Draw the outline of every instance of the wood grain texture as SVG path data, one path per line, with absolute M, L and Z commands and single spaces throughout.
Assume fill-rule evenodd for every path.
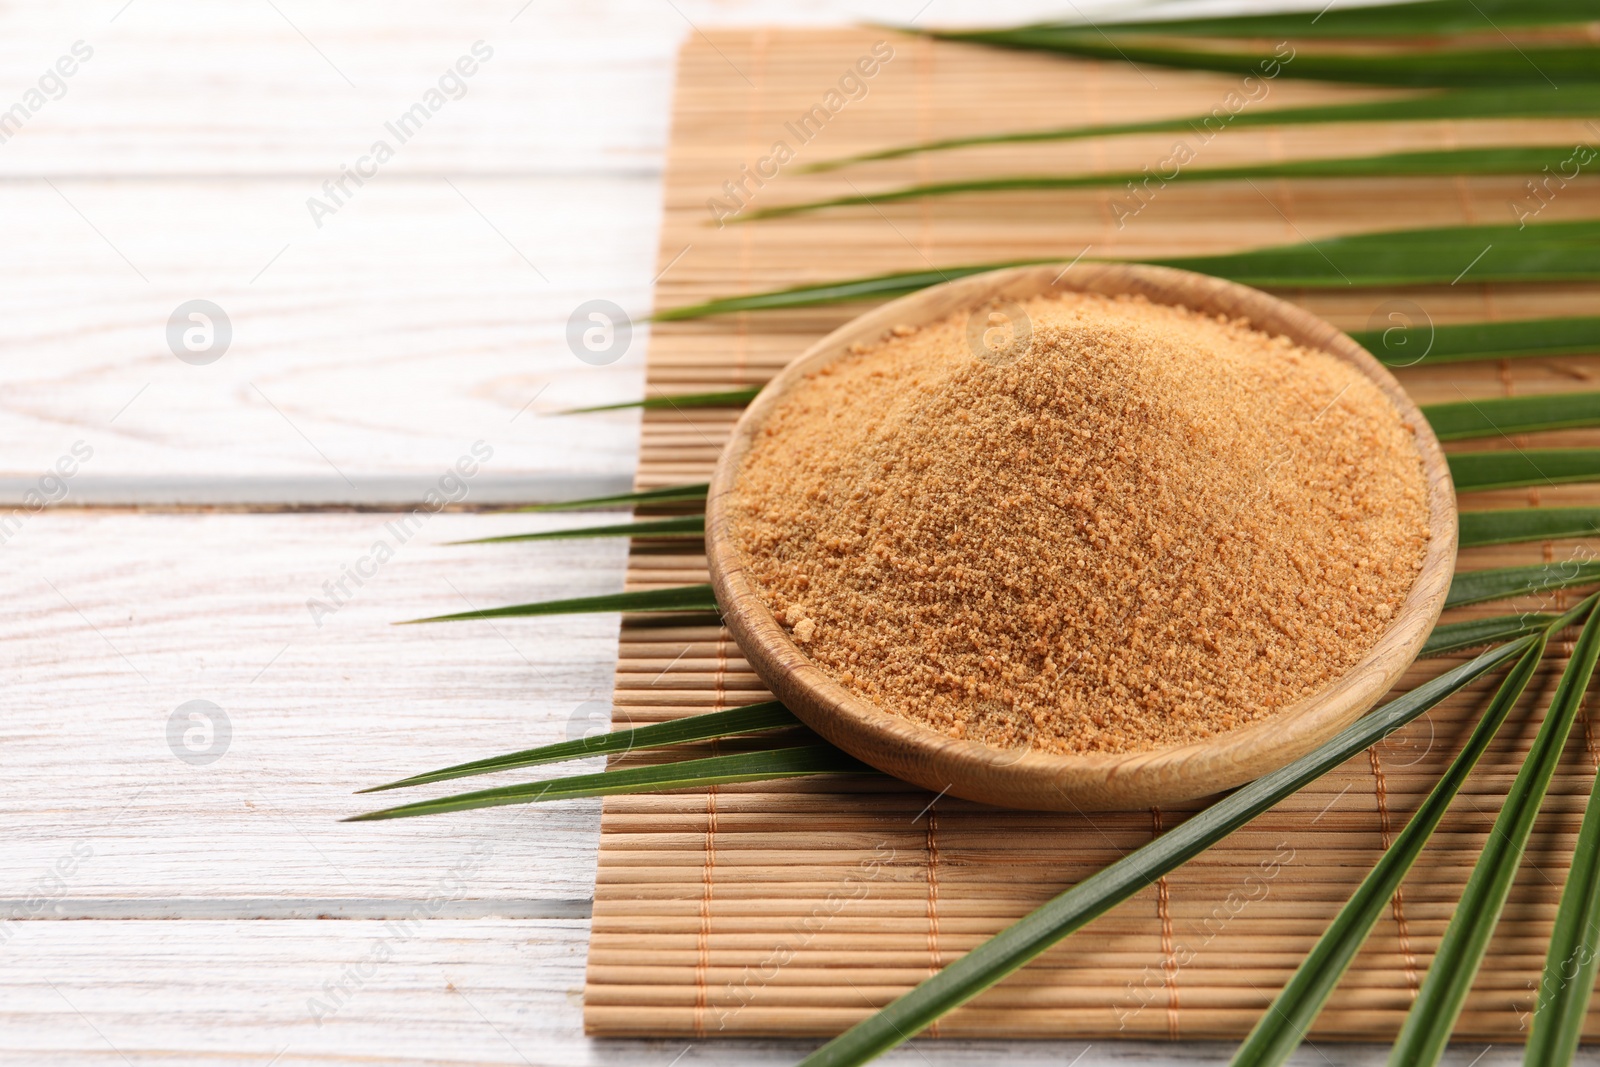
M 829 779 L 605 802 L 585 1017 L 595 1034 L 834 1034 L 1056 893 L 1188 817 L 1195 801 L 1107 815 L 1002 811 L 890 781 Z M 790 33 L 751 31 L 690 43 L 683 53 L 659 263 L 693 239 L 697 252 L 657 284 L 659 306 L 846 276 L 1038 256 L 1192 253 L 1289 242 L 1342 230 L 1500 221 L 1520 184 L 1513 179 L 1383 183 L 1273 182 L 1189 190 L 1173 183 L 1118 229 L 1112 192 L 977 197 L 714 228 L 705 203 L 881 36 L 868 31 Z M 938 1024 L 939 1038 L 992 1036 L 1238 1040 L 1452 759 L 1488 695 L 1480 684 L 1312 785 Z M 802 151 L 807 161 L 939 135 L 1202 112 L 1237 86 L 1232 79 L 897 40 L 895 60 Z M 1548 700 L 1564 644 L 1482 763 L 1313 1030 L 1309 1063 L 1333 1041 L 1388 1039 L 1396 1031 Z M 1515 1042 L 1523 1031 L 1551 917 L 1600 750 L 1588 724 L 1569 748 L 1457 1035 L 1462 1041 Z M 627 715 L 666 718 L 763 699 L 770 695 L 727 630 L 716 625 L 625 620 L 614 700 Z M 806 347 L 862 312 L 848 305 L 663 324 L 652 334 L 647 390 L 662 393 L 763 384 Z M 1434 322 L 1586 313 L 1594 287 L 1478 287 L 1468 276 L 1457 286 L 1393 293 L 1338 291 L 1280 294 L 1343 329 L 1388 324 L 1391 309 Z M 830 175 L 783 173 L 756 194 L 759 205 L 823 195 L 845 179 L 870 189 L 1073 159 L 1081 166 L 1134 170 L 1167 157 L 1173 142 L 1166 137 L 1061 145 L 1057 155 L 978 153 L 893 161 Z M 1397 371 L 1417 403 L 1593 386 L 1600 359 L 1583 356 Z M 643 418 L 640 486 L 705 480 L 738 420 L 737 411 L 652 411 Z M 1518 131 L 1430 123 L 1309 132 L 1234 131 L 1204 148 L 1269 160 L 1402 143 L 1439 146 Z M 705 555 L 684 546 L 634 548 L 627 578 L 635 587 L 708 580 Z M 1463 551 L 1459 566 L 1477 568 L 1592 556 L 1596 541 L 1557 541 Z M 1596 503 L 1594 487 L 1561 486 L 1472 495 L 1463 507 Z M 1448 612 L 1446 622 L 1529 607 L 1560 610 L 1576 600 L 1564 593 Z M 1574 186 L 1545 211 L 1552 219 L 1600 213 L 1600 194 Z M 1451 446 L 1600 445 L 1592 430 Z M 1270 106 L 1352 96 L 1351 90 L 1274 84 Z M 1415 663 L 1398 682 L 1400 693 L 1460 659 Z M 718 52 L 747 72 L 756 90 L 736 88 Z
M 552 418 L 554 410 L 635 395 L 646 329 L 608 366 L 587 365 L 567 344 L 567 320 L 583 301 L 605 297 L 642 319 L 648 307 L 651 182 L 632 179 L 485 179 L 462 177 L 375 182 L 318 230 L 302 206 L 315 183 L 74 180 L 13 185 L 6 197 L 11 240 L 0 251 L 0 268 L 12 279 L 0 296 L 0 345 L 27 356 L 0 365 L 0 502 L 13 506 L 78 441 L 94 453 L 68 483 L 69 503 L 402 504 L 416 502 L 478 440 L 495 449 L 473 490 L 481 504 L 569 498 L 625 488 L 637 441 L 636 420 Z M 179 304 L 197 297 L 215 302 L 232 323 L 232 342 L 219 360 L 201 367 L 180 361 L 168 345 L 167 324 Z M 551 212 L 547 205 L 582 199 L 593 213 Z M 607 269 L 614 256 L 640 263 L 632 276 Z
M 33 518 L 4 548 L 11 604 L 0 629 L 6 650 L 6 714 L 0 728 L 9 760 L 0 869 L 0 918 L 40 913 L 27 905 L 32 888 L 77 844 L 93 851 L 50 896 L 49 913 L 64 918 L 211 915 L 247 918 L 326 913 L 385 919 L 439 893 L 465 855 L 493 847 L 444 904 L 455 914 L 582 914 L 592 894 L 596 803 L 591 801 L 371 827 L 336 820 L 380 805 L 351 791 L 422 770 L 604 729 L 616 629 L 615 616 L 581 616 L 510 625 L 393 626 L 394 621 L 485 605 L 612 590 L 620 583 L 621 543 L 441 546 L 445 540 L 578 524 L 592 517 L 444 514 L 412 522 L 413 537 L 400 544 L 393 514 L 163 515 L 61 511 Z M 192 699 L 216 704 L 232 729 L 224 750 L 213 762 L 186 762 L 170 739 L 169 719 Z M 342 581 L 347 569 L 376 572 L 333 596 L 323 586 Z M 382 541 L 395 555 L 380 566 L 360 562 Z M 552 771 L 599 768 L 590 760 Z M 334 610 L 313 615 L 311 600 Z
M 385 174 L 658 175 L 666 141 L 677 44 L 700 26 L 739 24 L 840 25 L 866 19 L 909 18 L 912 13 L 886 0 L 823 0 L 798 6 L 763 0 L 609 0 L 605 3 L 460 0 L 444 8 L 416 0 L 360 0 L 330 8 L 295 0 L 256 5 L 219 5 L 193 0 L 127 6 L 81 2 L 9 5 L 0 15 L 0 68 L 12 73 L 3 91 L 7 108 L 78 39 L 95 52 L 0 154 L 0 174 L 10 177 L 117 175 L 136 177 L 315 177 L 314 186 L 357 157 L 479 39 L 494 53 L 385 168 Z M 951 6 L 946 22 L 965 24 L 1043 19 L 1060 10 L 1047 0 L 995 0 L 976 10 Z M 1115 5 L 1084 2 L 1086 13 Z M 639 265 L 619 257 L 618 268 Z
M 1402 677 L 1438 619 L 1455 570 L 1456 501 L 1443 451 L 1423 416 L 1387 370 L 1342 332 L 1293 305 L 1253 289 L 1197 274 L 1151 267 L 1063 263 L 986 273 L 925 289 L 876 308 L 817 341 L 768 383 L 737 423 L 715 469 L 706 506 L 708 564 L 723 619 L 751 666 L 785 705 L 826 739 L 874 767 L 933 791 L 1005 807 L 1030 810 L 1115 811 L 1186 802 L 1237 787 L 1309 753 L 1373 706 Z M 882 338 L 898 325 L 925 326 L 972 308 L 1059 292 L 1141 296 L 1154 304 L 1177 306 L 1248 322 L 1257 329 L 1340 359 L 1378 386 L 1413 432 L 1414 447 L 1427 486 L 1430 540 L 1413 586 L 1377 642 L 1351 669 L 1315 694 L 1263 720 L 1192 744 L 1126 755 L 1063 755 L 1002 749 L 941 734 L 862 699 L 814 664 L 777 620 L 747 575 L 733 525 L 730 502 L 743 464 L 774 410 L 823 368 Z

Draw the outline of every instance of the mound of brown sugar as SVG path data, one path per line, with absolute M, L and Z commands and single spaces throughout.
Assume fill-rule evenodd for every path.
M 758 590 L 811 659 L 861 697 L 950 736 L 1057 753 L 1130 752 L 1192 742 L 1267 716 L 1318 691 L 1369 651 L 1415 582 L 1428 540 L 1426 485 L 1410 427 L 1377 387 L 1341 361 L 1236 323 L 1134 299 L 1069 294 L 1024 302 L 1014 349 L 987 337 L 965 312 L 920 330 L 906 327 L 815 374 L 774 412 L 748 456 L 733 493 L 734 536 Z

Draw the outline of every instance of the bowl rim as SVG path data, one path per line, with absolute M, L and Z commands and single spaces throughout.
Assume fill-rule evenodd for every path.
M 1066 262 L 1000 269 L 919 290 L 858 316 L 806 348 L 765 386 L 738 419 L 711 478 L 706 507 L 706 551 L 711 579 L 726 624 L 752 668 L 798 718 L 829 741 L 872 766 L 932 790 L 1008 807 L 1053 810 L 1116 810 L 1192 800 L 1240 785 L 1310 752 L 1378 702 L 1415 659 L 1444 606 L 1454 567 L 1457 537 L 1454 491 L 1444 454 L 1430 426 L 1389 370 L 1347 335 L 1308 311 L 1264 292 L 1212 277 L 1170 268 L 1131 264 Z M 1258 721 L 1195 742 L 1135 753 L 1049 754 L 951 738 L 857 696 L 810 660 L 777 621 L 746 574 L 731 532 L 728 500 L 755 433 L 789 391 L 819 367 L 847 355 L 852 344 L 878 341 L 895 325 L 932 323 L 955 311 L 1054 292 L 1142 295 L 1154 302 L 1245 319 L 1256 328 L 1326 352 L 1352 364 L 1381 389 L 1412 429 L 1427 485 L 1430 538 L 1417 578 L 1388 626 L 1358 663 L 1317 692 Z

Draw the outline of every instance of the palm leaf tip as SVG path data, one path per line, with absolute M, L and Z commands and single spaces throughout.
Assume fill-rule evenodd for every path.
M 770 701 L 631 729 L 623 729 L 460 764 L 357 791 L 358 794 L 379 792 L 519 768 L 598 756 L 623 754 L 637 749 L 656 748 L 703 740 L 795 727 L 801 724 L 780 702 Z
M 1060 21 L 1025 27 L 1043 31 L 1196 37 L 1381 38 L 1466 34 L 1500 28 L 1563 25 L 1585 22 L 1593 16 L 1571 0 L 1415 0 L 1391 4 L 1362 0 L 1356 3 L 1325 9 L 1312 20 L 1303 12 L 1240 14 L 1112 22 Z
M 642 520 L 630 523 L 575 528 L 445 542 L 448 546 L 558 540 L 620 537 L 641 538 L 687 538 L 704 537 L 704 518 L 701 514 Z
M 1556 618 L 1548 613 L 1528 612 L 1438 626 L 1431 632 L 1418 656 L 1419 659 L 1436 657 L 1511 640 L 1543 630 Z
M 501 806 L 600 796 L 701 788 L 718 785 L 818 775 L 880 774 L 829 745 L 809 745 L 642 766 L 473 792 L 394 807 L 347 817 L 342 822 L 377 821 Z
M 760 386 L 740 389 L 651 397 L 640 400 L 569 409 L 555 413 L 561 415 L 569 415 L 631 409 L 655 410 L 688 407 L 733 407 L 742 406 L 750 402 L 760 390 Z
M 1473 147 L 1303 159 L 1187 169 L 1171 180 L 1183 183 L 1292 179 L 1412 178 L 1540 173 L 1545 167 L 1557 168 L 1573 154 L 1571 145 Z M 903 201 L 1004 192 L 1057 191 L 1121 187 L 1148 179 L 1143 170 L 1057 174 L 1028 174 L 908 185 L 864 193 L 784 204 L 745 213 L 736 221 L 755 221 L 798 215 L 832 208 L 872 206 Z
M 656 504 L 689 502 L 705 499 L 709 489 L 709 483 L 697 483 L 641 491 L 531 506 L 519 510 L 526 512 L 546 512 L 593 509 L 601 508 L 650 506 Z
M 714 299 L 657 312 L 655 318 L 660 321 L 686 320 L 747 311 L 808 307 L 831 303 L 881 299 L 904 295 L 933 285 L 1000 268 L 1058 262 L 1054 259 L 1029 259 L 892 273 Z
M 712 587 L 708 584 L 634 591 L 506 606 L 402 621 L 393 625 L 402 625 L 454 621 L 466 621 L 513 617 L 533 617 L 572 614 L 619 612 L 661 612 L 720 613 Z

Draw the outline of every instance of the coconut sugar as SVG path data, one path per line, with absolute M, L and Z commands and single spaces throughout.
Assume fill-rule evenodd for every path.
M 1194 742 L 1266 717 L 1315 693 L 1358 662 L 1390 623 L 1419 573 L 1429 535 L 1426 485 L 1412 430 L 1380 389 L 1343 361 L 1232 321 L 1131 298 L 1067 294 L 1034 298 L 977 320 L 965 311 L 930 326 L 898 328 L 809 377 L 773 411 L 744 462 L 731 499 L 732 532 L 752 582 L 805 654 L 844 686 L 877 706 L 949 736 L 1052 753 L 1126 753 Z M 1028 325 L 1001 359 L 981 345 L 990 322 Z

